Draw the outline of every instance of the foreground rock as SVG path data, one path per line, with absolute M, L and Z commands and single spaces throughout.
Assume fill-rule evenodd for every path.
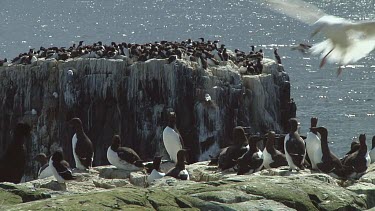
M 48 209 L 71 210 L 77 208 L 88 210 L 112 210 L 116 209 L 151 210 L 263 210 L 363 210 L 374 207 L 374 184 L 370 183 L 371 180 L 346 182 L 346 184 L 327 175 L 306 170 L 296 173 L 289 172 L 287 168 L 281 168 L 270 170 L 264 170 L 251 175 L 237 175 L 233 172 L 217 172 L 217 167 L 207 166 L 208 162 L 201 162 L 187 166 L 188 171 L 191 175 L 191 181 L 179 181 L 170 177 L 163 178 L 150 185 L 145 183 L 146 174 L 142 172 L 128 172 L 116 169 L 111 166 L 96 167 L 88 172 L 76 172 L 78 180 L 69 183 L 57 190 L 61 185 L 54 182 L 52 178 L 37 180 L 18 185 L 0 184 L 0 195 L 4 199 L 4 203 L 0 205 L 2 210 L 31 210 Z M 369 178 L 375 173 L 372 166 L 365 176 Z M 342 187 L 343 183 L 346 187 Z

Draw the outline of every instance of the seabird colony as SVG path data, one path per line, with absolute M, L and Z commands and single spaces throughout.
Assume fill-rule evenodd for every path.
M 112 42 L 108 45 L 104 44 L 100 41 L 92 44 L 86 44 L 82 41 L 69 47 L 48 47 L 50 48 L 40 47 L 38 51 L 33 48 L 27 52 L 21 53 L 10 61 L 6 58 L 0 60 L 0 66 L 25 65 L 32 64 L 38 61 L 50 60 L 65 61 L 77 58 L 96 58 L 119 59 L 127 59 L 131 64 L 135 62 L 144 62 L 151 59 L 168 59 L 169 63 L 177 59 L 183 59 L 198 63 L 200 67 L 207 69 L 208 66 L 217 65 L 221 62 L 230 60 L 238 65 L 240 74 L 261 74 L 263 69 L 262 60 L 264 56 L 262 49 L 256 51 L 254 46 L 251 46 L 251 50 L 247 52 L 236 49 L 233 51 L 226 49 L 225 44 L 221 44 L 218 40 L 212 41 L 201 38 L 196 41 L 189 39 L 179 42 L 162 41 L 150 43 L 140 44 L 122 42 L 120 43 Z

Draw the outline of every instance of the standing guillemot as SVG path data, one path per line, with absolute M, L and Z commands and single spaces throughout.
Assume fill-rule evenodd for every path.
M 23 176 L 26 163 L 26 154 L 25 141 L 30 135 L 31 128 L 28 124 L 24 123 L 17 123 L 13 132 L 13 140 L 6 150 L 5 155 L 1 158 L 0 163 L 0 182 L 20 183 Z
M 276 60 L 278 64 L 282 64 L 281 59 L 281 58 L 278 53 L 277 51 L 279 50 L 276 48 L 274 48 L 274 55 Z
M 120 169 L 131 171 L 135 171 L 140 170 L 144 167 L 142 161 L 138 155 L 133 149 L 126 147 L 120 147 L 121 140 L 119 135 L 114 135 L 112 139 L 112 145 L 108 148 L 107 153 L 107 158 L 110 163 Z
M 346 170 L 344 174 L 349 178 L 355 179 L 359 179 L 366 171 L 369 165 L 370 165 L 371 159 L 368 152 L 367 151 L 366 138 L 365 134 L 360 134 L 359 139 L 360 146 L 359 150 L 355 151 L 355 152 L 350 154 L 347 156 L 342 160 L 342 164 Z
M 233 129 L 233 137 L 232 135 L 233 144 L 221 150 L 221 151 L 218 157 L 218 168 L 222 170 L 224 170 L 232 168 L 236 166 L 237 162 L 236 160 L 244 154 L 249 150 L 248 140 L 245 134 L 243 127 L 239 126 L 238 126 Z
M 169 115 L 169 119 L 167 127 L 164 129 L 163 134 L 163 142 L 167 152 L 169 155 L 171 160 L 176 163 L 177 161 L 177 152 L 183 148 L 184 144 L 183 145 L 183 140 L 176 126 L 176 116 L 175 112 L 170 112 Z
M 306 153 L 305 144 L 304 140 L 301 138 L 297 131 L 298 129 L 298 123 L 297 119 L 293 118 L 292 118 L 290 119 L 289 120 L 289 133 L 285 136 L 284 143 L 284 149 L 289 168 L 290 171 L 295 170 L 297 171 L 305 169 L 303 165 Z
M 311 131 L 307 133 L 307 136 L 305 140 L 306 146 L 307 157 L 309 158 L 311 165 L 312 169 L 314 170 L 318 170 L 318 168 L 316 164 L 321 161 L 322 153 L 321 142 L 320 138 L 320 134 L 316 131 Z M 311 128 L 313 128 L 317 127 L 318 118 L 314 117 L 312 117 L 311 120 Z
M 147 177 L 148 184 L 151 184 L 152 182 L 165 176 L 165 173 L 163 173 L 160 171 L 160 167 L 161 161 L 162 156 L 155 156 L 154 158 L 151 172 Z
M 190 180 L 190 177 L 188 172 L 185 167 L 186 161 L 186 150 L 184 149 L 182 149 L 178 151 L 177 156 L 177 161 L 176 165 L 165 174 L 165 176 L 169 176 L 173 177 L 177 179 L 186 180 Z
M 274 148 L 275 132 L 273 131 L 269 131 L 267 135 L 268 135 L 266 145 L 263 151 L 263 167 L 267 169 L 272 168 L 276 168 L 282 166 L 286 166 L 288 165 L 285 155 L 278 150 Z
M 40 163 L 41 165 L 41 166 L 38 171 L 38 179 L 42 179 L 48 177 L 53 176 L 52 170 L 51 169 L 49 165 L 49 160 L 45 154 L 43 153 L 39 153 L 34 159 Z
M 93 145 L 91 141 L 85 133 L 83 129 L 82 123 L 80 119 L 78 118 L 74 118 L 69 121 L 70 125 L 74 127 L 75 131 L 76 132 L 72 138 L 72 146 L 74 159 L 76 164 L 76 168 L 81 169 L 79 170 L 84 170 L 88 169 L 92 167 L 93 158 L 94 156 L 94 152 Z
M 336 155 L 331 152 L 328 146 L 328 132 L 326 128 L 322 127 L 314 127 L 310 128 L 312 132 L 316 133 L 318 131 L 321 136 L 321 144 L 322 156 L 320 157 L 320 161 L 316 163 L 316 165 L 320 171 L 331 175 L 337 178 L 337 177 L 341 177 L 343 176 L 342 172 L 343 168 L 342 164 L 340 160 Z
M 64 183 L 68 180 L 74 180 L 75 178 L 73 175 L 69 165 L 69 163 L 64 160 L 62 151 L 57 150 L 52 156 L 49 161 L 49 165 L 54 176 L 58 183 Z
M 247 173 L 251 174 L 261 170 L 262 169 L 263 159 L 263 155 L 262 151 L 260 151 L 256 144 L 258 143 L 255 143 L 261 139 L 256 140 L 255 139 L 251 140 L 250 139 L 249 147 L 248 151 L 240 157 L 239 157 L 237 161 L 238 167 L 237 175 L 242 175 Z

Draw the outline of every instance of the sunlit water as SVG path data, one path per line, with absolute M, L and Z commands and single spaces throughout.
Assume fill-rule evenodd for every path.
M 367 133 L 367 142 L 371 147 L 371 139 L 375 132 L 374 100 L 375 96 L 375 69 L 374 52 L 350 68 L 346 68 L 340 77 L 336 77 L 336 67 L 332 64 L 320 70 L 318 58 L 306 56 L 290 51 L 290 45 L 307 41 L 311 31 L 310 27 L 298 21 L 270 11 L 264 8 L 258 1 L 208 0 L 195 1 L 191 0 L 158 0 L 154 1 L 128 0 L 55 1 L 41 0 L 28 1 L 24 0 L 2 0 L 0 10 L 0 58 L 12 58 L 32 47 L 37 49 L 41 46 L 69 46 L 73 43 L 82 40 L 89 44 L 99 41 L 106 43 L 113 41 L 143 43 L 161 40 L 180 41 L 189 38 L 195 39 L 202 37 L 212 40 L 218 39 L 230 49 L 238 48 L 244 51 L 249 51 L 251 45 L 256 45 L 257 49 L 264 48 L 267 57 L 273 57 L 272 50 L 274 46 L 278 47 L 285 69 L 289 73 L 292 86 L 292 95 L 297 103 L 298 109 L 297 115 L 301 123 L 301 133 L 307 133 L 310 122 L 310 116 L 318 116 L 319 124 L 327 127 L 329 131 L 329 141 L 334 152 L 341 157 L 348 149 L 353 137 L 361 133 Z M 375 19 L 374 0 L 363 0 L 359 2 L 348 0 L 337 1 L 331 0 L 318 0 L 313 3 L 331 14 L 354 20 Z

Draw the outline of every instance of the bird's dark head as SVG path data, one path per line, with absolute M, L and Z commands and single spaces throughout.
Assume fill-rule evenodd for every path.
M 237 145 L 247 145 L 248 143 L 247 136 L 246 138 L 245 132 L 242 126 L 238 126 L 233 129 L 233 143 Z
M 366 135 L 364 134 L 360 134 L 359 138 L 359 142 L 361 146 L 366 145 Z
M 82 121 L 78 118 L 73 118 L 69 121 L 69 125 L 75 128 L 76 129 L 81 128 L 82 126 Z
M 310 130 L 312 132 L 315 134 L 319 133 L 321 136 L 322 137 L 328 137 L 328 130 L 324 127 L 311 127 Z
M 56 162 L 60 162 L 64 159 L 62 150 L 57 150 L 52 156 L 52 161 Z
M 159 172 L 160 168 L 160 167 L 162 156 L 154 156 L 154 157 L 152 165 L 152 169 L 158 170 Z
M 121 141 L 121 139 L 119 135 L 114 135 L 112 139 L 112 143 L 111 147 L 114 151 L 115 150 L 120 147 Z
M 154 156 L 153 163 L 155 163 L 155 162 L 160 164 L 162 159 L 162 156 Z
M 267 134 L 267 144 L 272 144 L 272 146 L 273 146 L 275 139 L 276 135 L 274 131 L 269 131 Z
M 38 154 L 34 157 L 34 161 L 35 160 L 43 165 L 48 162 L 46 161 L 48 160 L 46 154 L 44 153 L 40 153 Z
M 312 117 L 311 120 L 311 126 L 309 127 L 316 127 L 318 122 L 318 118 L 316 117 Z
M 186 161 L 187 151 L 189 150 L 185 149 L 182 149 L 178 151 L 177 154 L 177 160 L 178 164 L 181 163 L 179 164 L 184 164 L 188 163 Z
M 298 122 L 296 118 L 290 118 L 289 121 L 289 126 L 290 132 L 296 132 L 298 128 Z
M 169 112 L 168 119 L 170 126 L 172 123 L 172 125 L 176 124 L 176 113 L 174 112 Z

